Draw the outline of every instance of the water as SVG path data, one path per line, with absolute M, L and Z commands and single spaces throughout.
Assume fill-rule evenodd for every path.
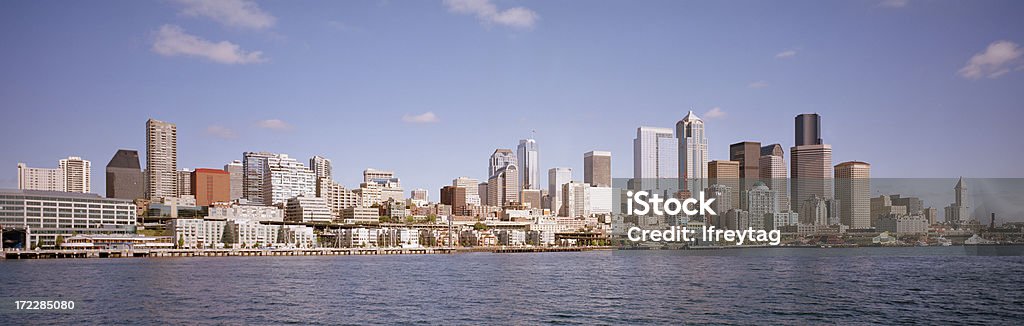
M 11 307 L 17 299 L 75 299 L 76 311 L 68 313 L 14 311 L 8 307 L 0 308 L 0 321 L 10 324 L 114 324 L 135 323 L 242 324 L 353 324 L 379 323 L 466 324 L 676 324 L 685 323 L 798 324 L 830 323 L 1019 324 L 1024 320 L 1024 247 L 983 248 L 982 253 L 1012 256 L 978 256 L 977 249 L 961 247 L 929 247 L 925 248 L 763 249 L 701 251 L 607 251 L 575 253 L 418 255 L 396 256 L 242 257 L 120 259 L 0 260 L 0 304 Z

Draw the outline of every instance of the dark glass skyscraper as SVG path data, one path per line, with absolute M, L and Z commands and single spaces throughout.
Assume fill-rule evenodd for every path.
M 106 197 L 110 198 L 127 199 L 132 200 L 141 198 L 145 198 L 145 182 L 143 173 L 140 167 L 139 155 L 136 150 L 119 149 L 106 166 Z
M 801 114 L 795 117 L 795 146 L 812 145 L 819 145 L 824 144 L 821 137 L 820 120 L 820 116 L 815 113 L 810 113 L 808 114 Z

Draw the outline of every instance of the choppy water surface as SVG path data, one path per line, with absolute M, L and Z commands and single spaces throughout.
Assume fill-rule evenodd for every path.
M 979 256 L 977 250 L 963 247 L 925 248 L 762 249 L 700 251 L 606 251 L 577 253 L 416 255 L 401 256 L 241 257 L 120 259 L 0 260 L 0 304 L 10 306 L 18 299 L 75 299 L 75 313 L 15 312 L 9 307 L 0 308 L 0 320 L 17 324 L 28 323 L 116 324 L 129 323 L 248 324 L 359 324 L 372 323 L 479 324 L 581 324 L 776 323 L 793 324 L 828 323 L 1018 324 L 1024 321 L 1024 259 L 1021 247 L 987 248 L 982 251 L 1005 256 Z

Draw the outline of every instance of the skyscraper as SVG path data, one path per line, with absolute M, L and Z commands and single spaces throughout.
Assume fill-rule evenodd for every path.
M 571 168 L 563 167 L 550 168 L 548 172 L 548 193 L 551 202 L 550 205 L 552 214 L 558 216 L 562 206 L 562 186 L 572 180 L 572 172 Z
M 223 170 L 229 173 L 230 187 L 230 200 L 235 200 L 243 197 L 244 186 L 244 166 L 240 160 L 235 160 L 230 163 L 225 165 L 224 166 Z
M 66 191 L 64 172 L 61 168 L 32 168 L 23 163 L 18 163 L 18 189 L 23 190 L 58 191 Z
M 824 143 L 821 137 L 820 116 L 814 112 L 809 114 L 801 114 L 796 117 L 795 122 L 795 146 L 814 145 L 820 145 Z
M 146 141 L 147 145 L 146 166 L 147 198 L 152 199 L 176 196 L 178 188 L 177 141 L 176 124 L 150 119 L 146 122 L 147 133 Z
M 968 189 L 963 177 L 960 177 L 954 188 L 955 195 L 954 202 L 945 208 L 945 216 L 946 222 L 955 223 L 961 223 L 970 220 L 968 196 Z
M 835 192 L 838 202 L 840 223 L 854 229 L 866 229 L 871 227 L 870 168 L 870 164 L 857 161 L 848 161 L 836 165 L 834 170 Z
M 784 153 L 781 145 L 777 144 L 773 144 L 761 147 L 761 155 L 759 159 L 759 178 L 772 190 L 776 191 L 779 200 L 778 205 L 779 212 L 790 212 L 789 188 L 788 175 L 784 157 Z
M 576 182 L 571 181 L 562 185 L 562 206 L 559 216 L 572 217 L 585 217 L 590 215 L 589 191 L 591 187 L 589 184 Z
M 470 205 L 474 205 L 478 206 L 482 204 L 482 197 L 479 191 L 479 186 L 480 182 L 476 179 L 463 176 L 453 179 L 452 186 L 461 187 L 465 187 L 466 197 L 466 204 Z
M 509 164 L 504 167 L 499 169 L 487 182 L 488 186 L 487 190 L 489 198 L 488 203 L 494 206 L 503 206 L 507 204 L 520 202 L 519 194 L 521 189 L 518 184 L 519 176 L 519 172 L 518 167 L 514 164 Z
M 517 160 L 520 171 L 520 184 L 523 189 L 539 189 L 539 149 L 537 143 L 534 139 L 521 139 L 517 148 Z
M 760 175 L 760 167 L 759 162 L 761 151 L 761 142 L 745 141 L 736 143 L 730 145 L 730 160 L 739 162 L 739 174 L 741 191 L 748 191 L 753 185 L 759 181 Z
M 277 156 L 276 154 L 267 152 L 245 152 L 243 155 L 243 198 L 247 199 L 250 203 L 260 204 L 264 203 L 264 191 L 263 189 L 265 176 L 267 172 L 267 167 L 266 163 L 269 158 Z
M 796 146 L 791 148 L 791 209 L 803 212 L 799 207 L 812 196 L 816 196 L 823 200 L 830 200 L 834 198 L 833 191 L 832 150 L 830 145 L 824 144 L 820 136 L 820 117 L 816 114 L 802 114 L 795 117 L 796 125 L 795 140 Z
M 696 194 L 705 188 L 704 182 L 707 177 L 707 166 L 709 158 L 707 142 L 703 121 L 699 118 L 691 110 L 687 115 L 676 124 L 676 136 L 678 139 L 678 162 L 679 164 L 678 173 L 680 180 L 679 191 L 687 190 L 692 194 Z
M 591 151 L 584 154 L 584 182 L 595 187 L 611 187 L 612 182 L 611 173 L 611 152 L 605 151 Z
M 730 201 L 734 208 L 739 208 L 745 210 L 749 210 L 744 204 L 747 199 L 740 199 L 743 192 L 740 188 L 740 163 L 736 161 L 731 161 L 715 160 L 708 163 L 708 185 L 721 185 L 729 188 L 731 197 Z
M 138 152 L 134 150 L 119 149 L 114 155 L 108 163 L 106 167 L 106 197 L 131 200 L 145 198 L 145 179 L 142 172 Z
M 511 150 L 507 149 L 496 149 L 490 157 L 489 161 L 489 165 L 488 178 L 493 176 L 501 169 L 509 165 L 513 165 L 517 164 L 517 159 L 515 154 Z
M 65 180 L 65 191 L 69 192 L 86 193 L 91 193 L 91 162 L 78 157 L 74 156 L 59 160 L 59 167 L 63 172 Z
M 658 182 L 662 179 L 673 179 L 678 177 L 678 147 L 678 141 L 673 135 L 673 130 L 669 128 L 648 127 L 642 126 L 637 129 L 637 135 L 634 141 L 634 153 L 633 160 L 634 166 L 633 183 L 631 187 L 640 190 L 648 190 L 668 188 L 676 185 L 674 180 L 665 180 L 673 184 L 663 186 Z
M 317 180 L 323 178 L 332 179 L 332 162 L 331 160 L 321 156 L 314 156 L 309 159 L 309 166 L 314 172 Z
M 221 202 L 226 202 L 230 200 L 230 194 L 231 176 L 229 172 L 218 169 L 199 168 L 190 174 L 190 186 L 191 194 L 195 196 L 196 202 L 198 206 L 208 206 L 214 203 Z
M 182 170 L 177 172 L 178 188 L 177 192 L 177 196 L 183 196 L 192 195 L 193 193 L 191 186 L 191 182 L 193 171 L 187 168 L 183 168 Z

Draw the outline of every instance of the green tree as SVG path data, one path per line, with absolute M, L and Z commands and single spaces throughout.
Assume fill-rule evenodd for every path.
M 55 242 L 55 246 L 59 249 L 59 248 L 64 242 L 64 238 L 62 235 L 58 235 L 56 238 Z
M 474 224 L 474 229 L 479 231 L 480 230 L 486 230 L 487 228 L 487 227 L 484 223 L 480 222 L 478 222 Z
M 184 242 L 183 237 L 181 237 L 179 236 L 177 243 L 177 249 L 182 249 L 184 246 Z

